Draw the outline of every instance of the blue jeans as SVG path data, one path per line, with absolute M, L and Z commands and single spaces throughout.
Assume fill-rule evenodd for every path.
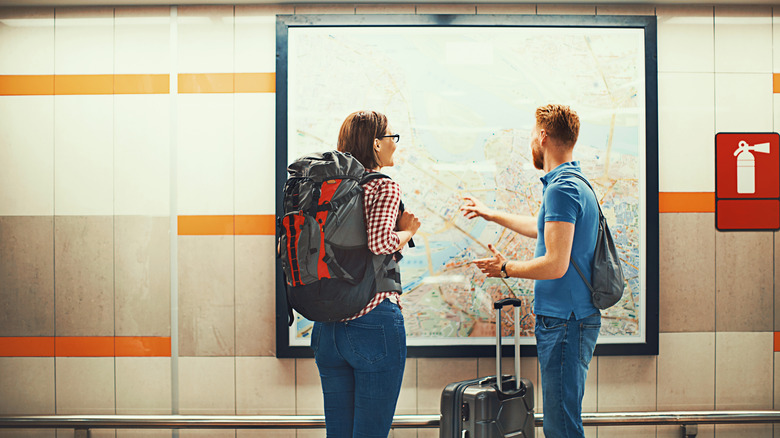
M 327 438 L 377 437 L 386 438 L 390 430 L 402 381 L 406 358 L 406 339 L 403 316 L 398 306 L 387 299 L 369 313 L 352 321 L 331 323 L 314 323 L 311 342 L 322 383 Z
M 543 397 L 543 429 L 546 438 L 562 438 L 585 437 L 581 417 L 585 383 L 589 364 L 592 358 L 601 325 L 601 314 L 597 313 L 577 321 L 573 313 L 568 320 L 540 315 L 536 317 L 535 333 L 537 345 L 537 353 L 540 366 Z

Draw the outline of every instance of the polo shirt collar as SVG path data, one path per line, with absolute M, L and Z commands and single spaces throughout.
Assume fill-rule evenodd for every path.
M 555 180 L 561 173 L 569 171 L 569 172 L 573 171 L 581 173 L 579 161 L 572 161 L 563 163 L 558 166 L 540 178 L 545 188 L 550 182 Z

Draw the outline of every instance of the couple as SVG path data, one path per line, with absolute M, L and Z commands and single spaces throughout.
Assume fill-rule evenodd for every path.
M 546 437 L 584 437 L 581 416 L 581 408 L 586 376 L 601 324 L 600 312 L 592 304 L 590 291 L 574 269 L 569 269 L 570 257 L 583 267 L 592 264 L 598 226 L 598 204 L 589 187 L 568 171 L 582 174 L 578 162 L 573 161 L 573 149 L 579 133 L 579 117 L 567 106 L 553 104 L 537 108 L 535 125 L 531 135 L 531 147 L 534 166 L 543 172 L 543 201 L 537 218 L 493 210 L 475 198 L 467 196 L 461 210 L 468 219 L 480 217 L 537 240 L 535 256 L 532 260 L 509 260 L 492 245 L 493 257 L 474 261 L 475 265 L 490 277 L 514 277 L 534 279 L 535 332 L 543 393 L 544 431 Z M 373 300 L 357 315 L 335 323 L 315 323 L 311 341 L 323 388 L 327 437 L 388 437 L 401 385 L 406 357 L 405 329 L 400 306 L 401 283 L 397 282 L 388 290 L 379 290 Z M 409 211 L 399 212 L 401 193 L 398 184 L 389 179 L 376 179 L 364 185 L 364 203 L 369 249 L 375 254 L 393 254 L 402 249 L 419 229 L 420 220 Z M 340 128 L 337 150 L 351 153 L 371 172 L 393 164 L 393 156 L 400 136 L 392 131 L 385 116 L 379 113 L 361 111 L 349 115 Z

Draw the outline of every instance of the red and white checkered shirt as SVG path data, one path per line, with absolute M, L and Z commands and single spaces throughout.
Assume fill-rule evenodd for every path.
M 364 206 L 368 239 L 368 249 L 375 254 L 393 254 L 400 243 L 400 238 L 395 231 L 401 199 L 401 190 L 397 183 L 388 178 L 381 178 L 370 181 L 364 185 Z M 399 294 L 395 291 L 379 291 L 363 310 L 352 316 L 341 321 L 350 321 L 365 315 L 376 307 L 385 299 L 389 299 L 400 306 Z

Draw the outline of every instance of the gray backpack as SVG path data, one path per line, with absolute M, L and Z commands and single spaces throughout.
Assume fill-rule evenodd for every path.
M 622 297 L 624 289 L 624 276 L 621 265 L 606 219 L 602 213 L 598 199 L 593 188 L 585 178 L 578 174 L 570 172 L 564 172 L 582 180 L 590 187 L 596 197 L 597 205 L 599 209 L 599 225 L 591 273 L 592 285 L 588 281 L 572 257 L 570 261 L 591 292 L 593 305 L 599 309 L 606 309 L 616 304 Z

